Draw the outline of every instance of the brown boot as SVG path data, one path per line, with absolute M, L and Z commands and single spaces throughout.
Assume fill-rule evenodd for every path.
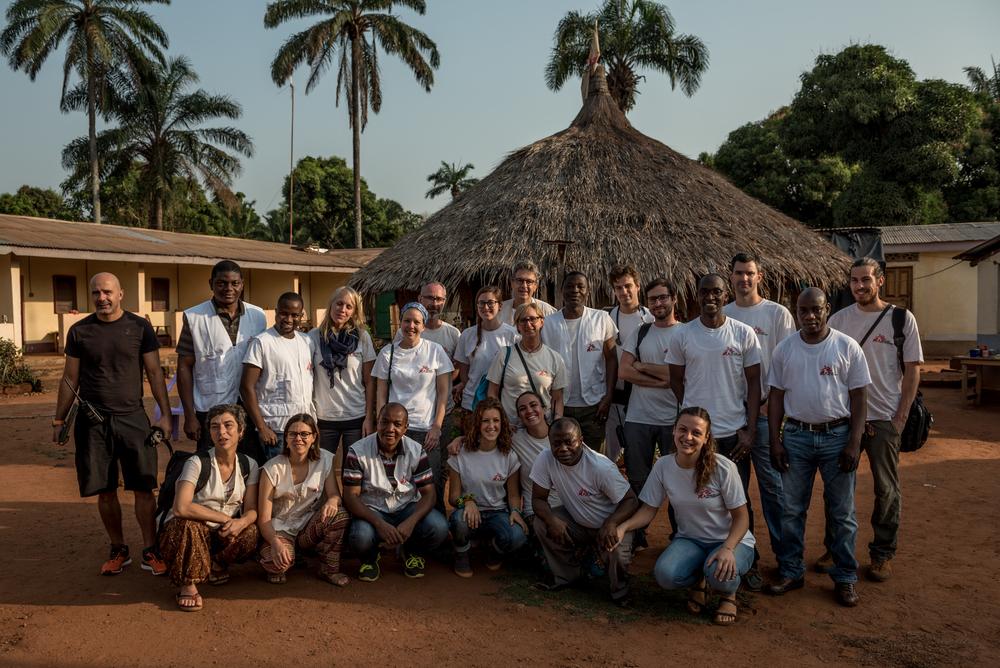
M 884 582 L 890 579 L 892 575 L 892 571 L 891 560 L 887 559 L 883 560 L 877 559 L 872 561 L 867 573 L 868 579 L 877 582 Z

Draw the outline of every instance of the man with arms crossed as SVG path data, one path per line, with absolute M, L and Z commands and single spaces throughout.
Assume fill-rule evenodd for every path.
M 804 544 L 805 522 L 817 469 L 822 477 L 824 501 L 830 537 L 828 545 L 834 558 L 831 573 L 838 602 L 851 608 L 860 602 L 855 586 L 857 579 L 857 561 L 854 554 L 857 526 L 855 514 L 855 479 L 866 415 L 866 388 L 871 380 L 862 350 L 853 339 L 829 327 L 827 321 L 830 309 L 826 295 L 819 288 L 807 288 L 797 299 L 797 313 L 801 328 L 798 334 L 786 338 L 774 351 L 770 373 L 769 421 L 772 465 L 781 472 L 785 506 L 782 515 L 781 541 L 777 556 L 780 580 L 767 586 L 768 594 L 780 595 L 804 586 Z
M 85 409 L 79 410 L 74 427 L 76 469 L 81 497 L 98 496 L 98 510 L 111 543 L 110 557 L 101 567 L 101 575 L 117 575 L 132 561 L 124 540 L 121 507 L 118 497 L 118 471 L 120 463 L 125 489 L 134 493 L 134 510 L 143 537 L 142 568 L 157 576 L 166 573 L 166 566 L 156 552 L 155 499 L 153 492 L 157 487 L 157 450 L 146 442 L 150 434 L 150 424 L 144 407 L 142 374 L 145 370 L 153 396 L 162 413 L 158 425 L 167 440 L 171 435 L 171 412 L 158 352 L 159 345 L 152 327 L 144 318 L 123 310 L 121 304 L 124 295 L 118 277 L 102 271 L 90 279 L 90 290 L 95 312 L 72 326 L 67 334 L 65 367 L 58 391 L 53 437 L 56 443 L 78 390 L 81 399 L 91 404 L 98 415 L 91 417 Z
M 781 515 L 783 504 L 780 474 L 770 465 L 766 375 L 774 349 L 779 342 L 796 331 L 795 324 L 790 311 L 780 304 L 763 298 L 758 289 L 765 274 L 758 256 L 740 252 L 731 261 L 729 278 L 735 299 L 723 308 L 724 314 L 751 327 L 757 335 L 761 350 L 762 405 L 755 429 L 755 438 L 751 451 L 751 456 L 759 489 L 763 516 L 768 529 L 772 549 L 776 554 L 780 538 Z
M 875 501 L 872 516 L 873 540 L 869 545 L 870 567 L 867 573 L 869 579 L 878 582 L 888 580 L 892 573 L 891 560 L 895 556 L 900 519 L 901 497 L 898 470 L 900 438 L 918 388 L 923 357 L 917 324 L 912 313 L 906 310 L 902 330 L 904 337 L 901 368 L 894 337 L 892 319 L 894 307 L 881 299 L 878 293 L 885 281 L 881 265 L 870 257 L 854 261 L 850 276 L 850 287 L 856 303 L 831 316 L 829 325 L 859 342 L 872 330 L 862 346 L 872 380 L 867 395 L 867 422 L 861 448 L 868 456 L 875 488 Z M 819 567 L 825 566 L 828 560 L 820 558 Z
M 541 275 L 536 263 L 526 260 L 521 260 L 513 266 L 511 276 L 511 298 L 502 302 L 499 317 L 501 321 L 515 326 L 514 317 L 518 306 L 527 303 L 534 303 L 538 305 L 542 317 L 547 317 L 557 310 L 544 301 L 534 297 L 541 279 Z

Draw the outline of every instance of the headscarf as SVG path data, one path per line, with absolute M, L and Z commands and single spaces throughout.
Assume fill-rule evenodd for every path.
M 401 316 L 406 311 L 412 309 L 416 309 L 422 314 L 423 320 L 424 325 L 429 321 L 429 315 L 427 309 L 423 305 L 418 302 L 409 302 L 404 306 L 400 312 Z

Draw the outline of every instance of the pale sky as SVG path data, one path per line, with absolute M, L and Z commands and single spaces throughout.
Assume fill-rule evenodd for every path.
M 996 0 L 743 0 L 677 0 L 668 3 L 680 32 L 697 34 L 710 49 L 710 65 L 700 89 L 690 98 L 671 90 L 666 77 L 649 71 L 629 120 L 640 130 L 693 158 L 703 151 L 714 151 L 730 131 L 789 102 L 797 89 L 799 75 L 811 68 L 817 55 L 836 52 L 850 43 L 879 43 L 910 63 L 918 77 L 964 82 L 963 66 L 989 67 L 991 55 L 1000 59 L 1000 3 Z M 557 94 L 546 89 L 543 74 L 558 19 L 569 10 L 591 11 L 599 5 L 595 0 L 428 0 L 426 16 L 400 10 L 400 17 L 429 34 L 437 42 L 442 59 L 431 94 L 424 93 L 401 62 L 382 57 L 383 106 L 362 135 L 362 174 L 375 194 L 397 200 L 415 212 L 431 212 L 447 203 L 448 196 L 425 200 L 426 178 L 443 161 L 475 164 L 474 176 L 484 176 L 513 150 L 567 127 L 580 107 L 579 83 L 573 80 Z M 305 23 L 266 30 L 263 25 L 264 0 L 173 0 L 172 5 L 151 9 L 170 36 L 169 55 L 187 55 L 208 92 L 229 94 L 245 108 L 239 126 L 253 137 L 257 150 L 234 185 L 248 194 L 261 214 L 277 206 L 289 159 L 289 94 L 270 82 L 269 65 L 282 41 Z M 57 188 L 65 176 L 59 161 L 63 144 L 86 133 L 86 114 L 61 114 L 58 109 L 63 49 L 52 55 L 34 83 L 24 74 L 0 65 L 0 193 L 13 191 L 23 184 Z M 350 161 L 351 137 L 345 106 L 334 107 L 335 72 L 327 74 L 310 96 L 304 95 L 305 69 L 297 89 L 295 156 L 336 154 Z

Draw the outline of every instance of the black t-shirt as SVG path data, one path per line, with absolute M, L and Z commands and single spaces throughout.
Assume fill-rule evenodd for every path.
M 101 321 L 95 313 L 73 325 L 69 330 L 65 350 L 66 355 L 80 360 L 79 387 L 80 396 L 109 414 L 126 414 L 142 408 L 142 355 L 159 349 L 159 345 L 154 330 L 148 321 L 137 315 L 126 311 L 120 318 L 112 322 Z

